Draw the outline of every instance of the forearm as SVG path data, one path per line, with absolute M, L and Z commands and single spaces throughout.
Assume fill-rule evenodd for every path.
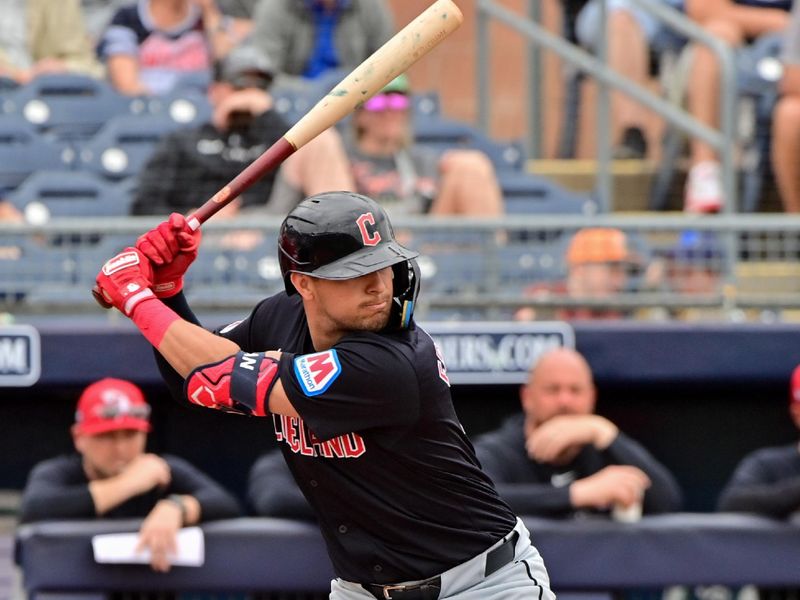
M 800 507 L 800 478 L 794 478 L 773 484 L 766 484 L 732 485 L 725 489 L 720 497 L 719 511 L 750 512 L 780 518 L 785 518 Z
M 572 512 L 573 508 L 570 500 L 569 487 L 555 487 L 549 484 L 497 484 L 496 488 L 501 497 L 512 509 L 515 513 L 525 515 L 562 516 Z
M 118 476 L 111 478 L 91 481 L 88 486 L 89 491 L 94 505 L 94 509 L 97 516 L 101 516 L 105 514 L 137 494 L 137 490 L 131 487 L 129 481 Z
M 26 490 L 20 507 L 19 516 L 20 522 L 25 523 L 46 520 L 69 519 L 90 519 L 96 517 L 96 512 L 91 495 L 86 485 L 68 487 L 67 488 Z
M 782 10 L 769 8 L 761 8 L 738 5 L 728 0 L 686 0 L 686 12 L 688 16 L 702 25 L 712 21 L 726 21 L 736 26 L 748 37 L 755 37 L 764 33 L 780 31 L 788 25 L 788 13 Z
M 181 377 L 185 378 L 197 367 L 217 362 L 229 356 L 236 354 L 240 349 L 238 345 L 227 339 L 216 335 L 194 324 L 181 319 L 173 322 L 166 331 L 157 349 L 164 358 Z

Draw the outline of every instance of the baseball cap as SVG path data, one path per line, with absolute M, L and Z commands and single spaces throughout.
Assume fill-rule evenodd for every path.
M 800 403 L 800 364 L 793 370 L 790 382 L 790 403 Z
M 567 263 L 572 265 L 613 262 L 635 262 L 629 250 L 627 238 L 624 232 L 615 228 L 586 228 L 577 232 L 572 239 L 567 250 Z
M 271 85 L 275 75 L 275 69 L 273 63 L 267 56 L 251 45 L 240 45 L 233 49 L 216 64 L 216 80 L 226 82 L 240 88 L 255 87 L 266 89 Z
M 121 379 L 105 378 L 90 385 L 84 390 L 79 399 L 75 416 L 75 430 L 79 434 L 95 435 L 112 431 L 129 429 L 148 432 L 151 428 L 149 423 L 150 409 L 140 389 L 132 383 Z
M 410 83 L 406 74 L 402 73 L 396 77 L 380 90 L 380 94 L 399 93 L 408 94 L 410 91 Z
M 665 257 L 678 261 L 701 264 L 721 260 L 723 253 L 722 247 L 720 241 L 715 233 L 710 231 L 685 230 L 680 233 L 677 241 L 674 246 L 668 249 Z

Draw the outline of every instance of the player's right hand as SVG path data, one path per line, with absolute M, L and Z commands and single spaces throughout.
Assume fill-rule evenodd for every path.
M 166 298 L 176 295 L 183 287 L 183 278 L 191 263 L 196 259 L 201 238 L 201 233 L 199 228 L 193 231 L 189 226 L 184 216 L 178 213 L 172 213 L 168 219 L 138 238 L 136 248 L 149 259 L 153 267 L 153 291 L 158 298 Z
M 151 289 L 153 273 L 150 263 L 136 248 L 129 247 L 107 261 L 97 275 L 96 282 L 101 294 L 107 302 L 118 309 L 126 315 L 130 317 L 136 306 L 143 301 L 155 297 Z

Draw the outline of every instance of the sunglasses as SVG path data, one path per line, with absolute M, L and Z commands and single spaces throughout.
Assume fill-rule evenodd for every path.
M 126 417 L 131 417 L 146 420 L 149 418 L 151 410 L 149 406 L 122 406 L 114 404 L 111 404 L 93 408 L 92 412 L 95 416 L 105 420 Z M 76 414 L 76 421 L 80 422 L 84 420 L 84 416 L 79 410 Z
M 373 97 L 363 104 L 363 108 L 370 112 L 380 112 L 389 110 L 398 111 L 408 110 L 411 101 L 407 95 L 398 93 L 388 93 L 386 94 L 379 94 Z

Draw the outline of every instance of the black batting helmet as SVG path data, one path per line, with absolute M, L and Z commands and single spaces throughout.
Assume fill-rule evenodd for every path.
M 419 254 L 402 246 L 395 241 L 393 229 L 385 212 L 381 206 L 366 196 L 345 191 L 317 194 L 302 201 L 288 214 L 282 224 L 278 241 L 281 272 L 287 294 L 297 293 L 289 277 L 292 272 L 304 273 L 321 279 L 342 280 L 354 278 L 391 266 L 394 272 L 393 304 L 390 326 L 407 327 L 410 320 L 419 288 L 419 271 L 415 259 Z

